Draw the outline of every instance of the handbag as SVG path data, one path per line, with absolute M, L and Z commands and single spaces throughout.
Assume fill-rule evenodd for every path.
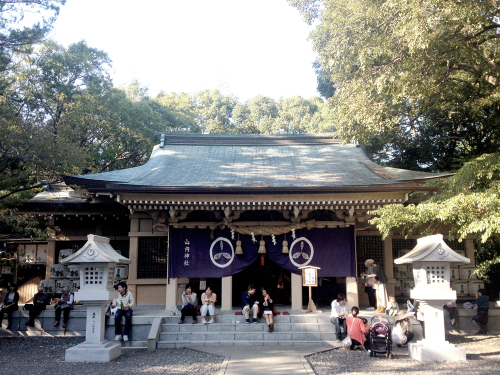
M 407 312 L 414 312 L 415 310 L 413 305 L 408 299 L 407 304 Z
M 351 347 L 352 343 L 351 337 L 350 336 L 346 336 L 346 337 L 342 342 L 342 344 L 345 349 L 349 349 Z M 353 317 L 352 324 L 351 322 L 351 327 L 350 331 L 352 335 L 352 329 L 354 321 L 356 318 Z

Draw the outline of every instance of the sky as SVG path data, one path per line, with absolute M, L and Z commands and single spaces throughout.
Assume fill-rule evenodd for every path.
M 125 86 L 135 79 L 149 88 L 149 94 L 154 97 L 159 91 L 195 93 L 200 90 L 219 88 L 225 94 L 232 94 L 245 101 L 259 94 L 275 98 L 299 95 L 305 98 L 318 95 L 316 88 L 316 78 L 312 64 L 316 56 L 308 39 L 311 28 L 305 23 L 296 9 L 291 7 L 286 0 L 134 0 L 67 0 L 54 26 L 51 38 L 65 46 L 85 39 L 89 46 L 106 51 L 113 62 L 112 75 L 115 86 Z

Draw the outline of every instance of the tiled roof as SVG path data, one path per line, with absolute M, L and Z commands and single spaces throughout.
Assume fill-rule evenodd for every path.
M 103 173 L 65 177 L 66 183 L 83 185 L 89 188 L 111 188 L 130 189 L 142 187 L 157 188 L 217 188 L 221 189 L 242 188 L 256 189 L 323 188 L 358 186 L 387 185 L 421 181 L 442 175 L 379 166 L 371 161 L 362 148 L 352 144 L 344 145 L 330 135 L 238 136 L 194 135 L 164 135 L 160 145 L 155 146 L 149 160 L 143 166 Z

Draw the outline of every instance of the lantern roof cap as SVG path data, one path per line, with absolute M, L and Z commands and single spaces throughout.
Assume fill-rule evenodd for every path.
M 115 263 L 130 264 L 131 260 L 116 252 L 110 244 L 110 239 L 105 237 L 89 234 L 88 239 L 84 246 L 75 253 L 67 257 L 61 261 L 61 264 L 90 263 Z
M 449 262 L 453 264 L 470 264 L 470 259 L 460 255 L 448 246 L 445 242 L 442 234 L 433 235 L 417 239 L 417 244 L 410 252 L 399 258 L 394 260 L 394 264 L 406 264 L 418 261 L 441 262 Z

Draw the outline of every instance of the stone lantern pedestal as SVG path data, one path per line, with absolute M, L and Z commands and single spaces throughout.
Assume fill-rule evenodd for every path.
M 104 339 L 105 323 L 105 305 L 115 298 L 117 293 L 113 286 L 116 263 L 130 263 L 130 260 L 120 255 L 110 246 L 108 238 L 88 234 L 88 241 L 78 252 L 64 259 L 61 263 L 66 264 L 79 264 L 80 284 L 80 289 L 75 295 L 75 300 L 83 302 L 87 308 L 86 331 L 86 341 L 65 351 L 65 362 L 109 362 L 121 355 L 121 344 L 108 341 Z
M 445 340 L 443 305 L 451 300 L 456 300 L 456 292 L 450 288 L 450 265 L 467 264 L 471 261 L 455 252 L 444 242 L 442 234 L 418 239 L 416 248 L 404 256 L 395 260 L 395 264 L 412 264 L 415 282 L 415 286 L 410 293 L 410 297 L 420 301 L 420 310 L 424 313 L 425 329 L 425 339 L 408 344 L 408 350 L 411 357 L 420 361 L 457 361 L 466 360 L 466 349 L 458 347 Z

